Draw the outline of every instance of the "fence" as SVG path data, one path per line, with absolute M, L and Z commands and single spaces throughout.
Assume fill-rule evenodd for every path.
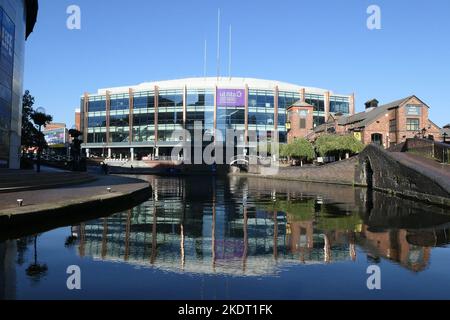
M 435 159 L 442 163 L 446 163 L 450 164 L 450 145 L 444 143 L 432 141 L 433 140 L 420 139 L 414 138 L 416 139 L 407 139 L 404 149 L 409 152 L 415 153 L 426 157 L 430 157 Z

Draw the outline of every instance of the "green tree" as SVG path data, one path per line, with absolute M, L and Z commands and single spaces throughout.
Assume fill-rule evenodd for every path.
M 304 138 L 300 138 L 296 139 L 287 146 L 287 150 L 283 151 L 290 157 L 298 159 L 301 161 L 301 166 L 303 166 L 303 162 L 306 161 L 310 161 L 314 159 L 315 157 L 315 153 L 313 145 L 306 139 Z
M 22 150 L 24 154 L 28 148 L 32 148 L 38 145 L 38 130 L 34 124 L 32 120 L 32 116 L 34 112 L 33 106 L 35 100 L 28 90 L 27 90 L 23 96 L 22 105 L 22 135 L 21 140 Z
M 341 159 L 343 155 L 348 154 L 352 155 L 360 153 L 364 149 L 364 145 L 352 135 L 321 135 L 316 141 L 315 145 L 316 149 L 320 156 L 324 157 L 327 156 L 335 156 Z

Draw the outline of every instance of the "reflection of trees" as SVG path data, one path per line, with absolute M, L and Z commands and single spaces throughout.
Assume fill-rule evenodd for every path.
M 26 270 L 26 274 L 32 279 L 37 282 L 43 277 L 47 274 L 48 268 L 46 264 L 40 264 L 38 263 L 37 242 L 38 237 L 37 234 L 34 238 L 34 261 Z
M 25 237 L 17 240 L 17 264 L 21 266 L 25 263 L 25 255 L 28 249 L 28 245 L 32 243 L 33 241 L 33 237 Z

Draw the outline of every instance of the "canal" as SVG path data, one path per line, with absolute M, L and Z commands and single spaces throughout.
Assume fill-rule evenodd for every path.
M 153 187 L 152 199 L 125 211 L 115 212 L 113 208 L 109 216 L 78 223 L 39 234 L 13 236 L 0 240 L 0 299 L 276 299 L 450 299 L 450 214 L 444 209 L 350 187 L 239 177 L 220 179 L 209 177 L 169 177 L 143 176 Z M 79 266 L 81 273 L 81 290 L 67 290 L 68 266 Z M 381 290 L 369 290 L 367 286 L 367 268 L 374 265 L 380 268 Z

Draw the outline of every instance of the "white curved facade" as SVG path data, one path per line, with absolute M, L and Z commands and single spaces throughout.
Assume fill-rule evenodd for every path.
M 135 153 L 152 153 L 162 155 L 169 155 L 172 148 L 180 142 L 175 133 L 183 129 L 193 133 L 195 124 L 201 123 L 204 131 L 219 130 L 235 130 L 242 141 L 249 132 L 256 131 L 258 136 L 265 135 L 282 142 L 286 142 L 288 129 L 287 121 L 289 107 L 300 100 L 314 106 L 309 115 L 313 120 L 314 127 L 323 123 L 329 115 L 335 113 L 352 114 L 354 110 L 354 96 L 337 94 L 329 90 L 287 83 L 279 81 L 239 77 L 227 78 L 199 77 L 141 83 L 137 85 L 99 89 L 95 94 L 85 94 L 81 100 L 81 121 L 85 144 L 84 148 L 93 153 L 107 157 L 117 155 L 134 158 Z

